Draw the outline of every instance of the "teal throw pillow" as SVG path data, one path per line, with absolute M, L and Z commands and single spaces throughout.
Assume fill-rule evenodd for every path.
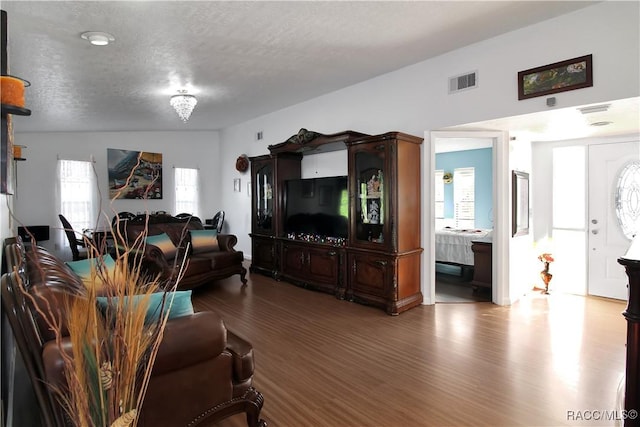
M 170 238 L 166 233 L 146 237 L 146 243 L 149 245 L 153 245 L 157 247 L 161 250 L 163 254 L 166 259 L 171 259 L 175 258 L 177 252 L 177 248 L 173 243 Z
M 216 230 L 190 230 L 191 242 L 194 254 L 205 252 L 219 251 L 219 247 Z
M 154 293 L 149 296 L 149 305 L 145 317 L 145 324 L 157 322 L 164 314 L 168 308 L 168 318 L 171 319 L 193 314 L 194 312 L 191 300 L 192 290 L 187 291 L 161 292 Z M 97 302 L 100 308 L 104 313 L 110 305 L 115 307 L 118 303 L 118 297 L 97 297 Z M 125 305 L 130 301 L 134 304 L 133 309 L 135 309 L 145 295 L 134 295 L 130 297 L 125 297 Z M 163 297 L 164 299 L 164 310 L 162 310 L 163 306 Z
M 108 253 L 98 258 L 91 258 L 83 260 L 66 262 L 66 263 L 76 275 L 80 277 L 80 278 L 88 289 L 94 287 L 97 292 L 103 287 L 103 282 L 100 276 L 96 274 L 95 276 L 95 280 L 92 280 L 92 270 L 96 273 L 101 269 L 108 276 L 113 277 L 114 271 L 115 273 L 116 263 Z

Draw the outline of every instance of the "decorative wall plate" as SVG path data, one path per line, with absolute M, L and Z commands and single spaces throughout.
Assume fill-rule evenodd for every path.
M 248 170 L 249 164 L 249 160 L 247 155 L 243 154 L 237 158 L 236 163 L 236 170 L 240 172 L 245 172 Z

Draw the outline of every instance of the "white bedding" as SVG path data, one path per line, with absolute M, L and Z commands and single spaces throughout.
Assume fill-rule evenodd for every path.
M 435 241 L 436 251 L 436 262 L 450 263 L 466 265 L 474 265 L 474 257 L 471 248 L 471 242 L 476 240 L 487 241 L 491 241 L 492 230 L 484 230 L 480 229 L 468 230 L 442 229 L 436 231 Z

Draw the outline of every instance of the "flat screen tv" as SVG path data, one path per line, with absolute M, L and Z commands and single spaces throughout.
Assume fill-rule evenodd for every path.
M 328 237 L 347 238 L 348 222 L 348 181 L 347 176 L 328 177 L 290 180 L 285 182 L 285 192 L 284 196 L 285 212 L 284 230 L 286 234 L 305 234 Z

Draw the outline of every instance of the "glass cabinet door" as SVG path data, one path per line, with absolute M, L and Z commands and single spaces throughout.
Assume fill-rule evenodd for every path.
M 274 178 L 273 165 L 270 161 L 259 167 L 255 173 L 254 180 L 255 201 L 256 205 L 255 213 L 256 229 L 269 234 L 273 229 L 274 202 L 273 195 Z
M 384 167 L 385 163 L 385 154 L 384 145 L 376 145 L 373 149 L 365 148 L 354 153 L 354 160 L 356 185 L 355 214 L 354 222 L 355 228 L 355 239 L 360 242 L 385 243 L 384 226 L 386 219 L 386 204 Z

